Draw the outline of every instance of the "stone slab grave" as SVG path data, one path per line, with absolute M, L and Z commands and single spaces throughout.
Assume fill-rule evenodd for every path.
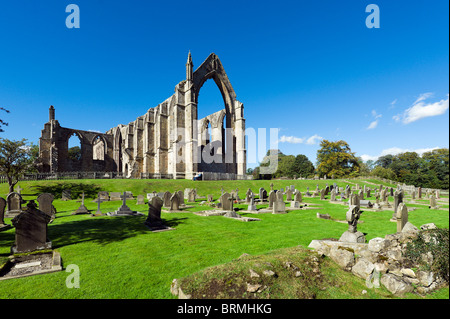
M 155 195 L 148 203 L 148 207 L 149 205 L 147 220 L 143 223 L 153 232 L 159 232 L 173 230 L 175 229 L 164 224 L 163 220 L 161 218 L 161 211 L 163 204 L 163 200 L 159 197 Z M 172 196 L 178 196 L 176 193 Z
M 90 213 L 88 209 L 86 207 L 84 203 L 85 197 L 84 191 L 82 194 L 81 204 L 77 210 L 72 213 L 72 215 L 84 214 L 88 214 Z
M 9 224 L 5 224 L 4 220 L 4 216 L 6 205 L 6 201 L 4 198 L 0 197 L 0 232 L 3 231 L 4 231 L 9 229 L 13 227 Z
M 132 211 L 126 204 L 127 195 L 126 192 L 124 192 L 122 198 L 122 204 L 116 211 L 107 213 L 108 216 L 138 216 L 145 215 L 141 213 L 136 211 Z
M 48 240 L 47 231 L 47 225 L 51 219 L 50 215 L 38 209 L 33 199 L 27 205 L 27 211 L 23 212 L 12 219 L 12 223 L 15 228 L 15 241 L 11 249 L 12 256 L 9 257 L 8 261 L 1 266 L 0 275 L 0 280 L 22 277 L 58 271 L 62 270 L 60 254 L 52 250 L 52 242 Z

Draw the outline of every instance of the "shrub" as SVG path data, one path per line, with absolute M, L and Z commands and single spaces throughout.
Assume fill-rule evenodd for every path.
M 408 243 L 404 255 L 404 257 L 425 270 L 429 270 L 441 276 L 444 280 L 449 281 L 449 229 L 432 229 L 430 230 L 423 230 L 419 232 L 417 238 Z M 432 255 L 432 261 L 429 265 L 426 256 L 430 254 Z

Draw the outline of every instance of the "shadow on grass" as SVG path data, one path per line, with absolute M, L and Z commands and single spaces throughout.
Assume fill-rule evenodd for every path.
M 48 236 L 53 245 L 53 249 L 85 242 L 93 242 L 101 245 L 105 245 L 113 242 L 117 242 L 143 234 L 152 232 L 143 224 L 148 216 L 131 216 L 109 217 L 89 217 L 87 214 L 84 219 L 73 221 L 69 221 L 61 224 L 49 225 L 48 230 Z M 7 232 L 0 232 L 0 244 L 1 248 L 10 247 L 14 244 L 15 238 L 15 230 Z M 163 219 L 163 223 L 168 226 L 173 228 L 181 223 L 188 218 L 169 218 Z M 10 253 L 5 254 L 0 254 L 6 256 Z
M 80 195 L 84 192 L 86 198 L 97 198 L 99 190 L 101 192 L 101 187 L 97 185 L 91 184 L 82 183 L 64 182 L 57 182 L 59 183 L 48 185 L 35 185 L 30 187 L 34 190 L 36 190 L 37 194 L 42 193 L 50 193 L 54 195 L 56 199 L 62 198 L 62 190 L 71 190 L 71 198 L 75 199 L 82 196 Z

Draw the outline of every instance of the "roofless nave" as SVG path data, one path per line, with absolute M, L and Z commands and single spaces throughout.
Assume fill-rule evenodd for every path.
M 120 124 L 104 133 L 98 133 L 62 127 L 55 117 L 55 108 L 51 106 L 49 112 L 49 121 L 45 124 L 39 142 L 40 172 L 96 171 L 121 172 L 127 177 L 136 178 L 147 172 L 149 177 L 156 175 L 171 178 L 185 178 L 190 179 L 198 172 L 217 172 L 244 175 L 246 170 L 245 121 L 243 114 L 243 104 L 236 99 L 236 95 L 219 58 L 213 53 L 194 71 L 190 52 L 186 65 L 186 79 L 177 84 L 173 95 L 135 120 L 126 125 Z M 208 79 L 213 79 L 222 94 L 224 105 L 224 109 L 198 120 L 198 96 L 203 85 Z M 75 134 L 80 138 L 81 152 L 81 160 L 75 161 L 68 156 L 68 139 Z M 208 127 L 212 129 L 208 134 Z

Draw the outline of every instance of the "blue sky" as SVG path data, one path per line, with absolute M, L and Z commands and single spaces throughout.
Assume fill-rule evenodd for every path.
M 1 111 L 0 118 L 9 123 L 0 137 L 15 139 L 27 138 L 31 142 L 37 143 L 44 123 L 48 121 L 48 106 L 55 105 L 57 118 L 63 127 L 104 132 L 120 123 L 127 124 L 172 95 L 176 84 L 184 79 L 187 54 L 191 51 L 195 69 L 212 52 L 216 53 L 222 62 L 239 100 L 243 103 L 247 128 L 267 128 L 278 128 L 278 148 L 285 154 L 305 154 L 314 164 L 321 139 L 346 141 L 357 155 L 366 160 L 382 155 L 409 150 L 421 152 L 434 148 L 449 147 L 449 1 L 324 0 L 320 1 L 142 1 L 72 0 L 68 1 L 2 1 L 0 5 L 0 106 L 10 110 L 9 115 Z M 221 109 L 224 103 L 213 81 L 207 81 L 201 91 L 199 99 L 199 118 Z M 365 7 L 373 2 L 380 8 L 380 28 L 367 29 Z M 73 3 L 80 7 L 80 29 L 66 28 L 66 6 Z M 248 162 L 248 168 L 258 165 Z

